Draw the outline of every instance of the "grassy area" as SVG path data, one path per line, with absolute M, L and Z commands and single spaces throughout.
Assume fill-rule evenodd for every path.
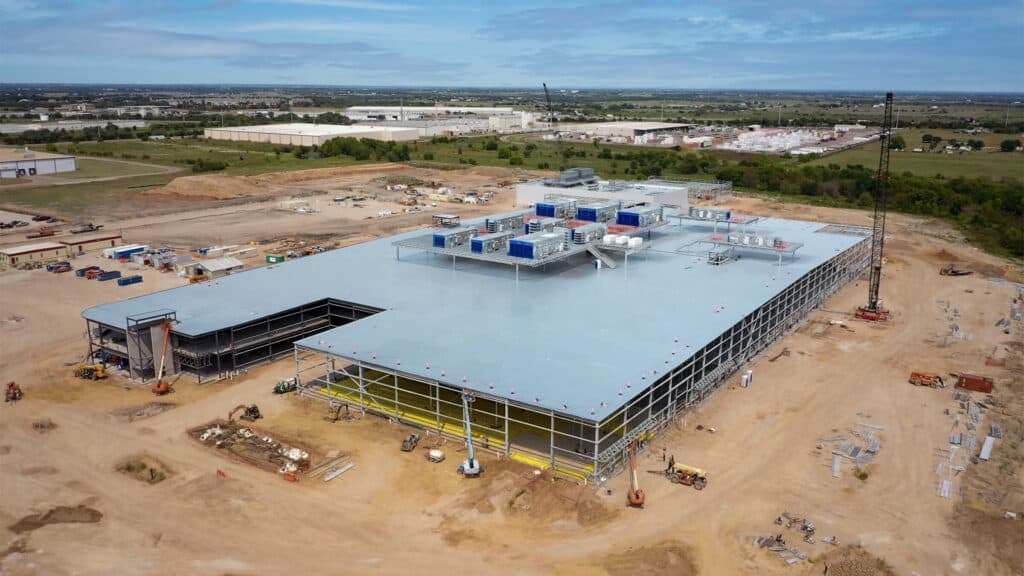
M 154 172 L 160 169 L 121 162 L 88 158 L 78 158 L 77 163 L 78 169 L 72 173 L 59 174 L 58 176 L 64 178 L 78 179 L 123 176 L 132 176 Z
M 227 166 L 220 173 L 243 175 L 349 165 L 355 163 L 353 159 L 343 157 L 317 160 L 305 160 L 297 158 L 285 147 L 269 144 L 181 139 L 157 141 L 125 140 L 56 145 L 56 150 L 61 153 L 126 160 L 181 167 L 185 168 L 186 172 L 178 175 L 188 175 L 192 169 L 188 161 L 200 160 L 223 163 Z M 37 146 L 33 149 L 46 150 L 44 146 Z M 105 175 L 99 172 L 96 176 Z
M 937 152 L 915 153 L 908 151 L 893 151 L 891 158 L 891 172 L 909 172 L 921 176 L 940 176 L 948 178 L 960 176 L 969 178 L 982 177 L 997 179 L 1005 177 L 1024 178 L 1024 155 L 1017 153 L 1005 153 L 980 151 L 961 154 L 948 154 Z M 828 165 L 826 164 L 877 166 L 879 155 L 879 144 L 874 144 L 812 161 L 811 165 Z
M 108 181 L 54 186 L 21 188 L 5 190 L 0 189 L 0 204 L 26 210 L 32 212 L 52 212 L 64 215 L 75 215 L 88 214 L 101 209 L 116 198 L 133 190 L 138 190 L 165 185 L 174 178 L 175 173 L 149 176 L 131 177 L 115 181 L 116 185 Z

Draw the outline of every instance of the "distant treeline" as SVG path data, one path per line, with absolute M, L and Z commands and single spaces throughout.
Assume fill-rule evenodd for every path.
M 917 176 L 907 172 L 890 175 L 889 208 L 900 212 L 951 219 L 957 222 L 969 237 L 989 250 L 1018 257 L 1024 256 L 1024 182 L 1015 179 L 995 180 L 985 178 L 951 178 Z M 773 157 L 760 156 L 722 166 L 716 172 L 717 178 L 733 181 L 736 186 L 759 191 L 820 200 L 829 203 L 867 208 L 872 206 L 876 187 L 875 169 L 857 165 L 841 166 L 837 164 L 818 166 L 787 164 Z

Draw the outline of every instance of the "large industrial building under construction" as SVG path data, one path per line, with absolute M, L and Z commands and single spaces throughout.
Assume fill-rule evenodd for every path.
M 133 378 L 152 379 L 162 359 L 167 368 L 211 379 L 276 357 L 294 356 L 300 393 L 343 403 L 452 437 L 463 437 L 463 402 L 470 400 L 473 436 L 485 449 L 576 477 L 598 479 L 611 472 L 632 440 L 657 434 L 678 412 L 703 400 L 719 384 L 864 269 L 869 254 L 868 229 L 766 218 L 688 206 L 665 207 L 644 195 L 587 197 L 588 186 L 558 187 L 528 209 L 460 223 L 458 216 L 434 216 L 437 226 L 195 284 L 84 310 L 92 348 L 129 358 Z M 171 335 L 165 358 L 158 358 L 166 333 Z

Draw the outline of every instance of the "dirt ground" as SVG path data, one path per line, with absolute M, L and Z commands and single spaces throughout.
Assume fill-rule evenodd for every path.
M 1009 336 L 994 323 L 1007 315 L 1016 287 L 999 278 L 1020 279 L 1021 268 L 970 248 L 946 225 L 892 214 L 882 292 L 895 317 L 885 326 L 854 320 L 848 313 L 865 299 L 866 280 L 848 285 L 749 367 L 757 377 L 748 389 L 731 382 L 639 456 L 647 507 L 626 509 L 624 475 L 601 487 L 577 485 L 487 453 L 483 478 L 464 480 L 454 470 L 466 453 L 458 443 L 445 442 L 446 462 L 432 465 L 423 457 L 436 438 L 427 435 L 413 454 L 397 449 L 408 429 L 371 416 L 330 424 L 323 403 L 270 392 L 275 381 L 292 375 L 294 362 L 286 360 L 254 369 L 231 380 L 200 384 L 182 378 L 161 409 L 152 409 L 153 394 L 116 374 L 100 383 L 74 380 L 67 365 L 86 353 L 82 307 L 181 284 L 181 278 L 144 270 L 145 282 L 124 288 L 41 271 L 0 271 L 0 379 L 20 382 L 26 399 L 0 409 L 0 574 L 274 574 L 291 572 L 373 574 L 446 573 L 591 575 L 596 574 L 821 574 L 828 563 L 835 574 L 1018 574 L 1024 553 L 1024 518 L 1005 519 L 1005 511 L 1024 511 L 1020 322 Z M 354 241 L 421 224 L 423 213 L 362 220 L 338 214 L 275 214 L 277 198 L 252 204 L 211 207 L 204 201 L 177 217 L 143 216 L 124 221 L 126 237 L 152 243 L 190 241 L 190 233 L 218 235 L 231 242 L 314 233 Z M 300 438 L 312 453 L 345 452 L 357 466 L 329 484 L 315 478 L 286 483 L 277 474 L 226 458 L 188 437 L 187 429 L 220 418 L 239 403 L 257 403 L 265 416 L 258 427 L 281 437 Z M 938 498 L 936 466 L 958 408 L 950 390 L 913 387 L 906 382 L 910 370 L 983 373 L 996 379 L 995 392 L 979 432 L 994 418 L 1007 430 L 989 462 L 973 464 L 954 479 L 952 499 Z M 822 438 L 847 431 L 859 421 L 878 427 L 881 449 L 861 481 L 845 462 L 840 479 L 831 476 L 831 454 L 816 447 Z M 751 544 L 752 536 L 779 532 L 773 520 L 785 510 L 813 519 L 819 541 L 811 545 L 786 535 L 809 559 L 789 567 L 773 553 Z M 865 212 L 784 205 L 739 197 L 732 208 L 759 214 L 867 225 Z M 709 485 L 699 493 L 645 472 L 662 468 L 662 453 L 709 470 Z M 149 455 L 174 474 L 154 485 L 117 472 L 117 466 L 141 454 Z M 957 278 L 938 276 L 938 268 L 954 258 L 980 272 Z M 969 340 L 951 339 L 942 347 L 951 306 Z M 279 177 L 307 187 L 332 175 L 294 173 Z M 488 207 L 457 206 L 481 214 L 512 202 L 506 190 Z M 43 435 L 31 424 L 47 417 L 57 424 Z M 985 366 L 989 355 L 1007 358 L 1006 367 Z M 832 534 L 841 546 L 819 542 Z

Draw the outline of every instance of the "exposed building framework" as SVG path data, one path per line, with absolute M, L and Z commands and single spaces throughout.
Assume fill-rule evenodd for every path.
M 484 448 L 530 464 L 549 467 L 561 474 L 598 481 L 614 472 L 630 442 L 658 434 L 678 413 L 703 401 L 729 376 L 796 324 L 837 289 L 860 275 L 867 265 L 870 245 L 864 240 L 813 269 L 697 351 L 655 376 L 646 388 L 628 391 L 632 399 L 606 418 L 592 420 L 533 405 L 529 398 L 516 399 L 477 390 L 472 419 L 474 437 Z M 296 375 L 301 394 L 328 400 L 348 402 L 367 411 L 458 439 L 465 435 L 459 383 L 439 374 L 436 380 L 385 366 L 374 357 L 360 358 L 340 350 L 328 352 L 296 344 L 295 349 Z
M 160 329 L 164 320 L 172 323 L 170 354 L 164 371 L 168 374 L 183 372 L 194 374 L 199 380 L 222 377 L 233 372 L 289 355 L 293 352 L 293 343 L 301 338 L 366 317 L 380 311 L 375 308 L 332 299 L 326 299 L 197 336 L 181 334 L 172 331 L 177 318 L 173 310 L 159 310 L 129 317 L 124 327 L 116 327 L 87 320 L 91 355 L 99 351 L 127 359 L 131 378 L 144 381 L 154 378 L 159 360 L 152 351 L 160 349 L 162 343 Z

